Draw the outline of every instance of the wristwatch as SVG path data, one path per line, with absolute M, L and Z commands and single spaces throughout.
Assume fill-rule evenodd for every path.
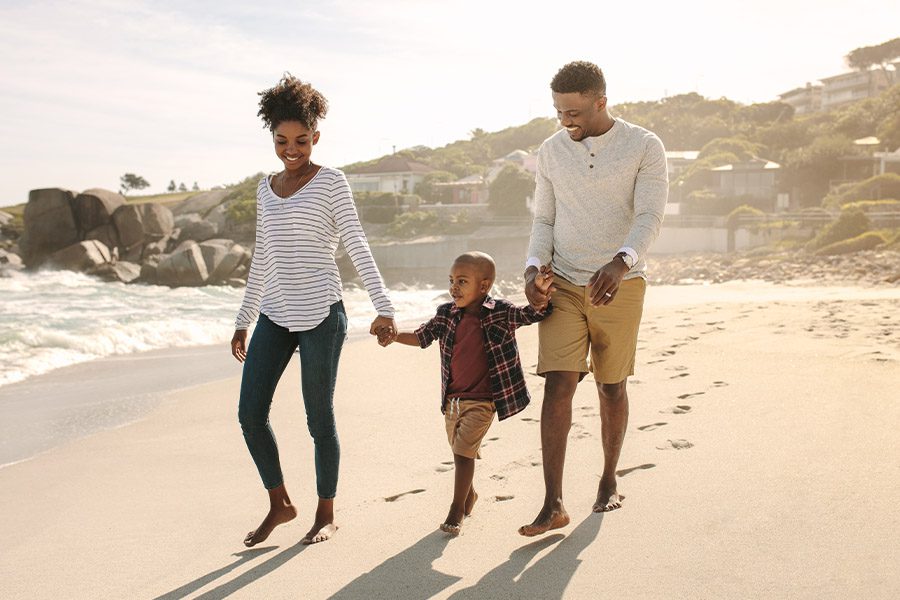
M 634 266 L 634 261 L 632 257 L 628 253 L 624 252 L 620 252 L 615 255 L 615 257 L 620 258 L 625 265 L 629 270 Z

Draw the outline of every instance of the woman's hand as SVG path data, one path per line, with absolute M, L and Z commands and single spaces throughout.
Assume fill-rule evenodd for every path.
M 382 316 L 379 315 L 374 319 L 370 328 L 370 334 L 378 337 L 379 345 L 386 346 L 393 342 L 397 334 L 398 330 L 394 318 Z
M 235 330 L 234 334 L 231 341 L 231 353 L 239 362 L 243 363 L 246 358 L 246 348 L 247 330 Z

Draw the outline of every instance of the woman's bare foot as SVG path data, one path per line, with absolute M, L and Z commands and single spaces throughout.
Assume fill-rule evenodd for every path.
M 269 512 L 257 529 L 248 533 L 244 540 L 244 544 L 249 548 L 267 539 L 276 526 L 288 522 L 297 516 L 297 509 L 293 506 L 288 504 L 279 506 L 272 506 Z
M 522 526 L 518 530 L 518 534 L 529 537 L 543 534 L 550 530 L 560 528 L 569 524 L 570 518 L 561 503 L 556 507 L 552 507 L 544 506 L 537 517 L 531 524 Z
M 471 514 L 474 506 L 477 501 L 478 497 L 477 493 L 472 488 L 469 494 L 467 498 L 466 497 L 464 516 L 468 518 Z
M 319 498 L 315 519 L 313 526 L 301 540 L 302 543 L 308 545 L 322 542 L 331 538 L 338 528 L 334 523 L 334 513 L 333 511 L 334 499 L 327 499 Z
M 608 512 L 620 508 L 625 497 L 617 493 L 616 483 L 613 479 L 612 483 L 601 481 L 598 490 L 597 498 L 593 508 L 593 512 Z

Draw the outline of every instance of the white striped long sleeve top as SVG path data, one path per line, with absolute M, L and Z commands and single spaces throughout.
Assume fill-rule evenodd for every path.
M 342 286 L 335 255 L 339 242 L 343 244 L 379 315 L 393 317 L 394 311 L 360 223 L 349 186 L 343 171 L 322 166 L 309 183 L 286 199 L 274 194 L 267 176 L 260 181 L 257 190 L 256 243 L 243 301 L 236 319 L 236 330 L 247 329 L 261 311 L 275 323 L 294 332 L 313 329 L 328 316 L 331 305 L 342 299 Z

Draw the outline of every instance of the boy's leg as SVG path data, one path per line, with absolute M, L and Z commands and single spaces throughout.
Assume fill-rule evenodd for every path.
M 467 501 L 474 492 L 473 485 L 475 459 L 455 454 L 454 455 L 455 473 L 454 494 L 450 509 L 446 518 L 440 529 L 446 532 L 455 534 L 459 533 L 461 524 L 466 513 Z
M 269 493 L 270 509 L 260 526 L 245 537 L 244 544 L 250 547 L 265 540 L 276 526 L 296 517 L 296 509 L 292 506 L 284 485 L 276 441 L 269 422 L 269 413 L 276 386 L 296 347 L 296 336 L 272 322 L 264 315 L 260 315 L 255 331 L 251 339 L 243 369 L 238 416 L 245 441 L 263 482 Z
M 450 400 L 445 409 L 445 418 L 449 442 L 454 453 L 454 496 L 447 517 L 440 527 L 443 531 L 455 535 L 459 533 L 463 518 L 470 514 L 477 498 L 473 483 L 475 458 L 479 456 L 481 443 L 493 420 L 496 410 L 492 401 L 474 400 Z
M 342 302 L 332 305 L 329 316 L 315 328 L 300 334 L 301 384 L 309 431 L 314 440 L 318 503 L 314 524 L 302 541 L 306 543 L 315 543 L 327 540 L 335 531 L 333 507 L 338 478 L 340 451 L 333 410 L 333 399 L 339 359 L 347 328 L 347 319 Z

